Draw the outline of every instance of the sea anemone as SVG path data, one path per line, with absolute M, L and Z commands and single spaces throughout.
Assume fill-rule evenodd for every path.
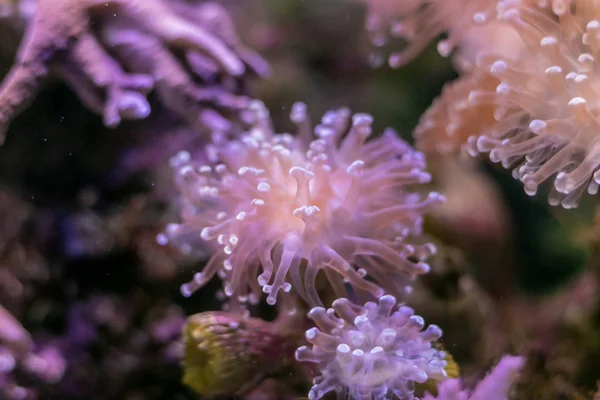
M 513 168 L 513 175 L 523 182 L 527 194 L 534 195 L 542 183 L 550 180 L 554 183 L 549 199 L 551 204 L 572 208 L 577 206 L 583 192 L 597 193 L 600 183 L 600 168 L 599 113 L 600 78 L 596 59 L 600 50 L 600 21 L 592 18 L 599 13 L 590 2 L 576 2 L 576 7 L 560 7 L 565 2 L 555 2 L 554 10 L 561 13 L 552 17 L 535 7 L 515 8 L 507 1 L 499 2 L 500 18 L 512 24 L 529 50 L 529 56 L 516 61 L 499 57 L 484 67 L 501 82 L 494 91 L 476 90 L 470 93 L 469 100 L 471 105 L 493 104 L 496 108 L 494 116 L 497 122 L 469 140 L 471 153 L 489 152 L 492 162 L 499 162 L 506 168 Z
M 437 350 L 432 344 L 442 336 L 442 330 L 436 325 L 430 325 L 423 330 L 426 322 L 409 307 L 403 306 L 396 308 L 396 299 L 390 295 L 383 295 L 377 303 L 368 302 L 362 307 L 352 304 L 349 300 L 342 298 L 333 302 L 331 311 L 317 306 L 310 311 L 309 316 L 318 326 L 306 331 L 306 338 L 311 345 L 299 347 L 295 355 L 298 360 L 317 364 L 322 375 L 316 378 L 308 396 L 310 400 L 322 398 L 327 392 L 336 391 L 339 398 L 362 399 L 386 399 L 393 395 L 401 399 L 411 399 L 415 383 L 423 383 L 430 379 L 440 380 L 446 377 L 445 368 L 447 364 L 445 352 Z
M 202 271 L 197 273 L 192 281 L 182 286 L 182 294 L 189 296 L 218 273 L 224 281 L 224 294 L 233 300 L 258 302 L 261 291 L 268 294 L 267 303 L 275 305 L 279 291 L 289 292 L 294 284 L 295 292 L 313 307 L 322 303 L 317 290 L 317 275 L 323 271 L 337 298 L 348 296 L 346 282 L 351 285 L 353 293 L 377 298 L 386 292 L 401 295 L 413 278 L 430 270 L 424 260 L 435 251 L 434 246 L 421 240 L 423 214 L 432 206 L 442 201 L 443 197 L 436 192 L 425 196 L 407 190 L 407 185 L 428 183 L 431 176 L 424 171 L 424 155 L 415 151 L 391 130 L 370 140 L 372 117 L 366 114 L 352 114 L 345 108 L 327 112 L 314 130 L 314 139 L 304 104 L 295 104 L 290 117 L 299 130 L 297 136 L 274 133 L 267 110 L 261 102 L 255 101 L 250 108 L 252 126 L 239 140 L 219 142 L 207 149 L 213 165 L 195 163 L 187 152 L 181 152 L 173 158 L 177 184 L 182 195 L 181 223 L 168 225 L 165 233 L 156 238 L 161 244 L 175 238 L 186 251 L 194 248 L 194 240 L 216 241 L 220 247 Z

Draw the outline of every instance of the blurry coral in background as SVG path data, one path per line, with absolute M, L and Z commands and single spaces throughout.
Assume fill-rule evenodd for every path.
M 256 396 L 267 387 L 262 388 L 259 383 L 267 378 L 276 378 L 282 382 L 291 379 L 300 379 L 294 375 L 299 371 L 294 371 L 294 345 L 301 329 L 296 318 L 289 318 L 285 314 L 273 322 L 269 322 L 256 318 L 248 318 L 239 314 L 219 312 L 206 312 L 189 317 L 184 328 L 185 354 L 185 374 L 182 381 L 199 393 L 209 396 L 232 394 Z M 277 398 L 289 396 L 285 391 L 285 385 L 279 383 L 284 392 L 263 393 Z
M 474 61 L 479 51 L 492 48 L 505 54 L 519 53 L 521 49 L 519 40 L 510 27 L 496 22 L 497 2 L 485 0 L 370 0 L 363 0 L 367 7 L 366 28 L 370 34 L 373 47 L 393 46 L 393 42 L 405 41 L 404 48 L 398 51 L 393 50 L 388 61 L 390 65 L 395 68 L 405 65 L 416 58 L 428 45 L 442 33 L 447 33 L 447 38 L 439 41 L 437 45 L 438 52 L 445 58 L 457 49 L 456 59 L 457 65 L 462 69 L 468 68 Z M 383 60 L 373 60 L 378 64 Z
M 450 379 L 443 382 L 438 389 L 439 393 L 436 397 L 429 395 L 424 396 L 424 400 L 482 400 L 486 399 L 491 400 L 508 400 L 510 396 L 511 387 L 524 363 L 523 357 L 504 356 L 489 374 L 471 391 L 461 388 L 461 384 L 459 379 Z
M 133 1 L 38 0 L 26 30 L 14 64 L 0 88 L 0 119 L 3 137 L 11 119 L 24 109 L 35 97 L 43 80 L 54 70 L 72 87 L 86 106 L 103 117 L 105 126 L 114 127 L 123 119 L 142 119 L 150 114 L 150 106 L 146 96 L 154 87 L 166 107 L 181 115 L 193 127 L 200 126 L 216 129 L 228 129 L 228 121 L 212 108 L 243 108 L 244 98 L 237 96 L 218 80 L 220 74 L 238 78 L 248 70 L 263 76 L 268 75 L 269 67 L 260 57 L 242 45 L 225 10 L 215 4 L 204 4 L 181 9 L 178 14 L 172 5 L 159 0 Z M 173 51 L 182 51 L 187 60 L 182 64 Z M 120 61 L 110 55 L 109 50 L 121 56 Z M 98 37 L 93 30 L 100 30 Z
M 29 335 L 7 310 L 0 307 L 0 393 L 6 400 L 18 400 L 28 398 L 32 398 L 37 395 L 37 391 L 33 386 L 35 384 L 55 384 L 61 380 L 65 371 L 66 362 L 60 350 L 52 346 L 46 346 L 34 350 L 34 346 Z M 20 386 L 14 378 L 19 374 L 26 374 L 33 378 L 32 388 Z

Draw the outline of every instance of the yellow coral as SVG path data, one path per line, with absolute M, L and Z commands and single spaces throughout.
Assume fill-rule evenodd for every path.
M 204 312 L 189 317 L 183 329 L 183 336 L 185 344 L 184 370 L 183 383 L 187 385 L 200 394 L 209 396 L 238 394 L 249 390 L 265 377 L 285 370 L 293 360 L 294 342 L 278 331 L 275 324 L 258 319 L 231 313 L 219 312 Z

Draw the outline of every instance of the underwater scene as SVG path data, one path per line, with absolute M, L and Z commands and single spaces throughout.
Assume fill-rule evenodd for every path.
M 600 0 L 0 0 L 0 400 L 600 400 Z

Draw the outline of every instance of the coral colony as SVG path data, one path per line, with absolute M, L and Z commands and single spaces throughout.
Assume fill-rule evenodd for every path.
M 271 72 L 268 62 L 243 44 L 224 5 L 180 0 L 25 0 L 0 2 L 0 13 L 6 22 L 21 20 L 27 24 L 14 63 L 0 86 L 0 139 L 11 141 L 10 123 L 33 102 L 43 83 L 53 75 L 64 81 L 107 128 L 114 128 L 124 120 L 147 120 L 155 107 L 167 110 L 193 133 L 207 138 L 201 148 L 182 148 L 169 159 L 175 191 L 171 202 L 179 214 L 153 231 L 140 221 L 145 203 L 133 207 L 133 215 L 99 216 L 88 210 L 86 220 L 71 216 L 63 224 L 71 257 L 96 256 L 117 246 L 153 254 L 172 269 L 162 275 L 174 280 L 177 256 L 201 267 L 183 271 L 194 277 L 179 288 L 192 301 L 219 279 L 222 311 L 208 311 L 185 318 L 179 306 L 152 306 L 142 292 L 129 292 L 119 297 L 97 294 L 65 306 L 67 333 L 29 334 L 25 310 L 35 302 L 34 288 L 52 279 L 51 264 L 33 267 L 36 254 L 26 239 L 27 206 L 6 193 L 1 199 L 0 273 L 0 395 L 1 399 L 90 398 L 72 373 L 79 359 L 94 364 L 90 355 L 103 328 L 132 348 L 108 350 L 127 355 L 116 359 L 125 381 L 135 374 L 141 359 L 160 347 L 159 365 L 181 361 L 184 384 L 203 396 L 235 396 L 252 399 L 330 398 L 364 400 L 507 400 L 520 391 L 514 384 L 525 367 L 525 356 L 498 355 L 489 374 L 468 372 L 482 380 L 462 377 L 439 325 L 427 325 L 411 296 L 439 258 L 438 239 L 426 231 L 429 214 L 446 200 L 434 190 L 426 162 L 431 158 L 485 157 L 507 169 L 531 197 L 548 181 L 550 205 L 576 208 L 585 192 L 595 196 L 600 188 L 600 1 L 588 0 L 364 0 L 366 33 L 373 47 L 372 66 L 400 68 L 414 61 L 436 39 L 439 55 L 450 58 L 460 77 L 446 84 L 414 129 L 415 149 L 390 128 L 377 132 L 372 116 L 342 107 L 328 111 L 313 125 L 306 104 L 294 103 L 289 116 L 295 131 L 282 133 L 263 102 L 249 97 L 243 82 L 252 76 L 267 80 Z M 142 320 L 147 329 L 127 331 L 132 320 Z M 261 319 L 264 308 L 277 311 L 275 320 Z M 26 275 L 15 267 L 19 262 L 33 265 Z M 519 352 L 519 346 L 504 346 L 502 352 Z M 147 255 L 137 257 L 160 269 Z M 136 232 L 145 239 L 125 239 Z

